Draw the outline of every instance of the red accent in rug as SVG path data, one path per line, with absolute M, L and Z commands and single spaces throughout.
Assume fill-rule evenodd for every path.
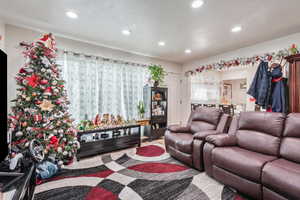
M 109 191 L 104 189 L 105 188 L 95 187 L 90 190 L 90 191 L 87 195 L 85 199 L 86 200 L 117 200 L 118 198 L 118 196 Z
M 245 200 L 245 199 L 239 196 L 237 196 L 233 199 L 236 200 Z
M 106 171 L 101 171 L 96 173 L 90 174 L 81 175 L 80 177 L 96 177 L 105 178 L 114 173 L 114 171 L 110 170 L 104 170 Z
M 104 170 L 106 171 L 102 171 L 90 174 L 86 174 L 78 176 L 60 176 L 48 179 L 43 181 L 44 180 L 40 180 L 40 182 L 37 182 L 38 185 L 48 181 L 54 181 L 64 179 L 70 178 L 87 177 L 94 177 L 105 178 L 114 173 L 114 171 L 110 170 Z
M 142 163 L 144 164 L 140 164 L 128 167 L 128 169 L 129 169 L 142 172 L 149 173 L 167 173 L 183 171 L 189 168 L 186 167 L 181 165 L 164 163 Z
M 165 150 L 162 148 L 156 145 L 150 145 L 146 146 L 137 148 L 136 154 L 141 156 L 148 157 L 155 157 L 160 156 L 165 153 Z

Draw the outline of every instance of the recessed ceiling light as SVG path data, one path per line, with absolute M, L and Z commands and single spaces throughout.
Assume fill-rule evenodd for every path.
M 127 29 L 123 29 L 125 30 L 122 30 L 122 34 L 128 36 L 131 34 L 131 31 Z
M 165 42 L 163 41 L 159 41 L 158 44 L 160 46 L 165 46 Z
M 201 0 L 194 0 L 191 5 L 193 9 L 194 8 L 198 8 L 200 7 L 205 3 Z
M 71 11 L 67 11 L 69 12 L 66 12 L 66 16 L 68 16 L 70 18 L 74 19 L 78 18 L 78 16 L 75 12 Z
M 233 27 L 231 31 L 234 32 L 239 32 L 243 29 L 242 28 L 241 26 L 235 26 L 234 29 Z
M 186 54 L 190 54 L 192 52 L 191 49 L 186 49 L 185 52 Z

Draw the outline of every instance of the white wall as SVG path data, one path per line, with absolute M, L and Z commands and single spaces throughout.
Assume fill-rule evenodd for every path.
M 210 64 L 217 62 L 221 60 L 230 60 L 239 57 L 247 57 L 268 52 L 279 51 L 277 50 L 289 48 L 293 43 L 300 45 L 300 33 L 294 34 L 279 38 L 274 40 L 268 41 L 251 46 L 232 51 L 221 54 L 204 59 L 198 59 L 188 62 L 183 65 L 183 73 L 189 70 L 193 70 L 199 66 Z M 254 75 L 257 66 L 252 67 L 248 66 L 247 68 L 241 68 L 237 70 L 230 70 L 223 73 L 223 80 L 236 79 L 240 79 L 247 78 L 247 85 L 251 84 L 253 75 Z M 182 91 L 183 100 L 183 104 L 182 108 L 183 112 L 183 118 L 187 118 L 190 112 L 190 77 L 184 77 L 184 84 L 186 89 Z M 253 107 L 252 102 L 247 102 L 247 109 Z
M 147 64 L 155 63 L 156 64 L 161 64 L 166 70 L 169 74 L 166 80 L 166 84 L 174 93 L 169 95 L 176 97 L 170 100 L 169 104 L 177 104 L 180 100 L 181 94 L 180 90 L 173 88 L 172 89 L 174 81 L 179 82 L 181 77 L 182 71 L 182 65 L 157 59 L 125 52 L 82 42 L 69 39 L 61 37 L 56 37 L 57 48 L 71 50 L 76 52 L 105 57 Z M 8 102 L 16 97 L 16 88 L 17 86 L 14 78 L 18 71 L 24 64 L 24 59 L 22 56 L 22 48 L 18 47 L 19 42 L 24 41 L 28 41 L 30 42 L 37 39 L 41 37 L 41 33 L 29 29 L 21 28 L 16 26 L 10 25 L 5 26 L 6 39 L 5 44 L 8 56 Z M 172 110 L 169 109 L 168 116 L 174 115 Z M 177 123 L 171 121 L 169 123 Z M 169 83 L 168 80 L 173 80 Z M 11 104 L 9 103 L 8 108 Z
M 5 51 L 5 26 L 4 22 L 0 20 L 0 49 L 4 51 Z
M 237 105 L 238 104 L 245 104 L 246 100 L 246 89 L 241 89 L 239 85 L 246 81 L 244 80 L 246 79 L 232 79 L 230 80 L 226 79 L 228 80 L 223 80 L 223 83 L 230 84 L 232 85 L 232 99 L 230 103 L 233 104 Z

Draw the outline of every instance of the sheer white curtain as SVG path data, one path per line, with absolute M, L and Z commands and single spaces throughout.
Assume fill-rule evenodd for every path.
M 108 113 L 116 115 L 120 114 L 126 119 L 136 119 L 138 116 L 137 105 L 143 98 L 143 88 L 149 76 L 148 71 L 145 67 L 137 66 L 136 65 L 123 62 L 93 57 L 89 57 L 82 55 L 77 55 L 73 53 L 68 53 L 64 52 L 59 54 L 59 58 L 58 61 L 61 66 L 63 79 L 66 81 L 66 88 L 70 102 L 70 111 L 73 118 L 77 121 L 85 119 L 93 119 L 98 114 Z
M 220 74 L 219 72 L 211 71 L 207 71 L 205 72 L 199 73 L 196 75 L 191 77 L 191 102 L 194 103 L 216 104 L 220 104 Z

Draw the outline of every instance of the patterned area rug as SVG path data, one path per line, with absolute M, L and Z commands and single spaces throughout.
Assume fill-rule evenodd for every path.
M 42 200 L 101 200 L 165 200 L 169 199 L 184 200 L 240 200 L 245 199 L 235 193 L 209 177 L 205 173 L 201 173 L 179 162 L 166 153 L 164 147 L 160 144 L 153 144 L 135 149 L 131 149 L 102 156 L 98 156 L 75 163 L 71 166 L 62 170 L 53 178 L 36 187 L 35 193 L 35 200 Z

